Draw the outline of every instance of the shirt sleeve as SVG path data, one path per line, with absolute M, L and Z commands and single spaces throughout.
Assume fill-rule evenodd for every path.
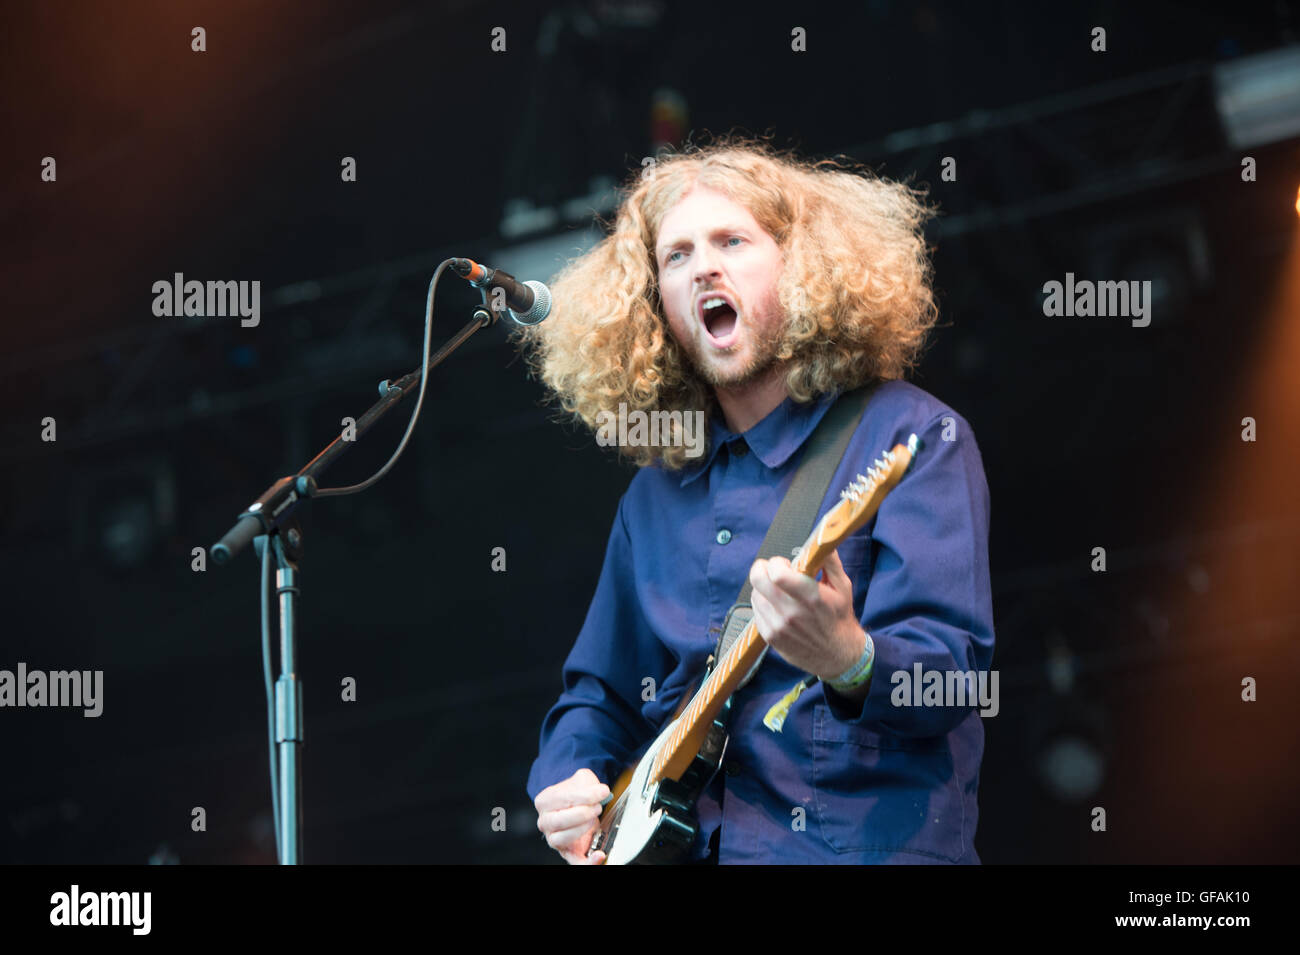
M 654 735 L 655 726 L 642 715 L 643 682 L 648 676 L 659 684 L 675 664 L 670 653 L 647 624 L 637 595 L 632 546 L 624 509 L 625 493 L 614 520 L 599 581 L 583 625 L 562 669 L 563 691 L 544 719 L 540 735 L 539 755 L 531 767 L 526 788 L 532 801 L 542 789 L 569 777 L 583 767 L 592 770 L 601 782 L 611 785 L 639 747 Z
M 860 621 L 875 643 L 875 659 L 869 693 L 859 705 L 822 686 L 831 713 L 844 722 L 867 725 L 901 737 L 929 737 L 949 734 L 980 702 L 969 694 L 965 705 L 912 705 L 917 663 L 923 675 L 936 670 L 949 685 L 948 673 L 988 671 L 993 657 L 994 635 L 988 553 L 990 499 L 981 457 L 971 426 L 957 413 L 946 410 L 929 422 L 918 436 L 922 444 L 909 470 L 879 506 L 872 535 L 871 577 L 852 582 L 867 591 Z

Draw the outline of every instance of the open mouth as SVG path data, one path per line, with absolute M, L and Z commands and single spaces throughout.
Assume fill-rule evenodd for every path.
M 735 309 L 728 301 L 719 296 L 705 299 L 700 304 L 701 319 L 707 335 L 716 346 L 723 347 L 731 343 L 735 337 L 738 325 L 738 315 Z

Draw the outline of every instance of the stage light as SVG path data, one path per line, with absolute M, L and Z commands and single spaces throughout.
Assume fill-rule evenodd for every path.
M 1234 149 L 1238 149 L 1280 141 L 1300 134 L 1300 45 L 1291 45 L 1269 52 L 1245 57 L 1217 64 L 1214 69 L 1215 99 L 1227 138 Z
M 1030 738 L 1035 774 L 1040 785 L 1053 799 L 1062 804 L 1077 805 L 1095 796 L 1104 784 L 1108 770 L 1111 728 L 1105 713 L 1099 705 L 1072 692 L 1065 695 L 1056 694 L 1039 704 Z
M 1040 754 L 1038 768 L 1041 780 L 1057 799 L 1066 803 L 1077 803 L 1087 799 L 1099 791 L 1105 777 L 1105 759 L 1100 749 L 1093 740 L 1081 735 L 1062 734 L 1049 741 Z
M 93 554 L 116 570 L 129 571 L 145 564 L 174 528 L 177 503 L 176 480 L 170 464 L 160 457 L 121 460 L 121 462 L 83 470 L 73 498 L 72 519 L 77 550 Z
M 151 500 L 143 496 L 136 496 L 115 501 L 105 507 L 101 515 L 99 531 L 99 544 L 106 559 L 115 567 L 128 568 L 140 565 L 149 556 L 157 537 L 154 521 L 154 508 Z

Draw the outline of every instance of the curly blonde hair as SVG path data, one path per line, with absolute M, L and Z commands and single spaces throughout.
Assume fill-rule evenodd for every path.
M 696 185 L 715 189 L 746 208 L 781 248 L 785 265 L 777 287 L 786 322 L 776 352 L 789 394 L 798 402 L 901 376 L 915 365 L 938 315 L 923 224 L 937 212 L 925 202 L 925 191 L 878 177 L 868 169 L 832 159 L 810 162 L 779 151 L 762 140 L 729 137 L 708 146 L 690 144 L 681 152 L 665 152 L 630 176 L 619 192 L 620 201 L 609 233 L 591 249 L 567 263 L 552 281 L 553 310 L 543 323 L 515 331 L 511 337 L 523 348 L 531 374 L 542 381 L 567 416 L 595 431 L 601 412 L 617 412 L 620 404 L 646 413 L 702 410 L 708 415 L 715 401 L 711 387 L 700 378 L 669 330 L 659 295 L 654 247 L 666 213 Z M 642 468 L 658 461 L 671 471 L 689 464 L 684 446 L 654 447 L 619 447 L 620 452 Z

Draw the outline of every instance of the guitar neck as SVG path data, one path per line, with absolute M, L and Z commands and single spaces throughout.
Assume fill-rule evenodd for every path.
M 647 782 L 653 784 L 664 779 L 679 779 L 699 751 L 715 718 L 749 672 L 762 658 L 766 646 L 752 618 L 675 722 L 671 735 L 657 751 Z M 906 445 L 899 444 L 876 461 L 866 477 L 862 475 L 841 494 L 841 500 L 818 524 L 791 564 L 793 569 L 810 577 L 814 577 L 824 562 L 845 537 L 864 524 L 874 515 L 882 500 L 897 483 L 909 466 L 919 446 L 917 436 L 912 433 Z
M 650 784 L 666 778 L 677 779 L 685 771 L 698 751 L 703 737 L 727 700 L 739 687 L 745 676 L 761 659 L 766 645 L 752 619 L 744 629 L 701 686 L 688 706 L 678 719 L 672 734 L 657 754 L 648 779 Z M 792 564 L 793 569 L 813 577 L 833 547 L 821 545 L 811 537 Z

